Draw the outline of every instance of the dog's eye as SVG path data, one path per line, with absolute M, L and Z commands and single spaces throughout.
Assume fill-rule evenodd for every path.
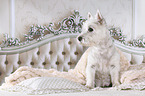
M 91 32 L 93 31 L 93 28 L 89 28 L 88 31 Z

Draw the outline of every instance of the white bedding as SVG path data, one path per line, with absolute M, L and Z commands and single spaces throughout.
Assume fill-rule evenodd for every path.
M 34 78 L 28 79 L 20 83 L 9 88 L 3 88 L 3 90 L 0 90 L 0 96 L 69 96 L 88 96 L 145 96 L 145 90 L 141 91 L 137 90 L 121 90 L 121 91 L 113 89 L 114 88 L 110 89 L 101 89 L 91 90 L 85 87 L 85 86 L 75 82 L 73 82 L 63 78 L 53 77 L 36 77 Z M 127 87 L 125 88 L 129 88 L 131 87 Z M 144 88 L 145 87 L 141 88 L 144 89 Z
M 138 90 L 134 91 L 133 90 L 131 91 L 116 91 L 112 90 L 110 92 L 109 90 L 103 91 L 93 91 L 83 92 L 69 93 L 62 93 L 52 94 L 38 95 L 28 95 L 24 93 L 20 92 L 13 92 L 1 91 L 0 89 L 0 96 L 145 96 L 145 91 L 136 91 Z
M 0 90 L 5 90 L 11 92 L 25 92 L 23 93 L 34 95 L 34 94 L 36 95 L 40 95 L 57 93 L 64 93 L 79 92 L 85 92 L 91 90 L 85 86 L 75 82 L 68 80 L 64 78 L 54 77 L 33 77 L 35 78 L 31 78 L 23 81 L 13 86 L 9 87 L 4 87 L 2 86 L 1 85 Z

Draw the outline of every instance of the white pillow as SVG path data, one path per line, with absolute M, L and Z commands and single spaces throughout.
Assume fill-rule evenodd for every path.
M 78 83 L 71 81 L 68 80 L 63 78 L 53 77 L 37 77 L 29 79 L 28 79 L 24 81 L 23 81 L 16 85 L 5 90 L 16 92 L 24 92 L 28 94 L 46 94 L 57 93 L 61 93 L 76 92 L 86 91 L 90 90 L 86 87 Z

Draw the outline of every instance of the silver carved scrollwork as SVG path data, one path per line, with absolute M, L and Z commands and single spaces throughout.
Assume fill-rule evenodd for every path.
M 116 28 L 112 27 L 113 28 L 109 28 L 110 33 L 113 38 L 119 41 L 125 45 L 129 46 L 140 47 L 145 48 L 145 40 L 144 42 L 145 36 L 143 36 L 145 35 L 141 36 L 141 38 L 127 42 L 125 39 L 126 38 L 122 33 L 121 29 L 120 28 Z
M 51 34 L 57 35 L 67 33 L 80 33 L 81 31 L 82 23 L 87 19 L 82 18 L 82 16 L 80 16 L 79 12 L 75 10 L 74 13 L 74 14 L 67 18 L 63 18 L 65 19 L 61 21 L 63 22 L 59 22 L 59 24 L 60 28 L 59 28 L 56 30 L 55 30 L 52 28 L 54 24 L 52 23 L 51 23 L 47 26 L 37 25 L 33 25 L 31 26 L 29 31 L 27 32 L 29 33 L 24 35 L 25 41 L 21 42 L 20 41 L 20 40 L 16 38 L 12 39 L 14 38 L 9 38 L 9 37 L 6 33 L 5 38 L 7 39 L 3 40 L 3 41 L 1 45 L 0 46 L 1 48 L 6 47 L 15 46 L 24 45 L 35 39 L 38 41 L 42 40 L 45 35 L 49 34 L 53 33 Z
M 0 45 L 0 49 L 4 47 L 16 46 L 23 45 L 24 45 L 35 39 L 38 41 L 42 40 L 44 36 L 48 34 L 52 34 L 56 35 L 68 33 L 81 33 L 82 25 L 83 23 L 86 19 L 81 16 L 80 16 L 79 12 L 75 10 L 73 15 L 69 16 L 68 18 L 64 18 L 61 22 L 57 23 L 59 24 L 59 28 L 55 29 L 53 28 L 54 24 L 55 23 L 51 23 L 47 26 L 37 25 L 33 25 L 31 26 L 29 31 L 27 32 L 29 33 L 24 35 L 25 41 L 21 42 L 20 41 L 19 39 L 15 38 L 11 38 L 6 34 L 5 33 L 5 38 L 7 39 L 3 40 L 2 44 Z M 145 48 L 145 44 L 144 42 L 145 36 L 143 36 L 140 38 L 139 39 L 128 42 L 124 39 L 126 38 L 122 33 L 121 29 L 119 28 L 112 27 L 110 28 L 109 29 L 110 33 L 113 38 L 119 41 L 125 45 L 130 46 L 141 47 Z
M 52 23 L 50 24 L 48 28 L 50 32 L 54 33 L 55 35 L 67 33 L 80 33 L 81 31 L 82 25 L 83 23 L 86 19 L 81 16 L 80 16 L 79 12 L 75 10 L 73 15 L 69 16 L 71 17 L 66 18 L 61 22 L 59 22 L 60 27 L 56 30 L 55 31 L 52 27 L 55 25 Z
M 20 40 L 16 38 L 12 39 L 14 38 L 10 38 L 8 34 L 4 34 L 4 36 L 6 39 L 7 40 L 3 40 L 1 46 L 1 47 L 5 47 L 12 46 L 20 45 Z
M 33 24 L 30 28 L 30 29 L 27 35 L 26 33 L 24 36 L 26 40 L 26 41 L 30 41 L 34 39 L 37 39 L 39 41 L 43 38 L 45 34 L 49 34 L 49 31 L 47 27 L 46 26 L 36 25 L 35 27 Z

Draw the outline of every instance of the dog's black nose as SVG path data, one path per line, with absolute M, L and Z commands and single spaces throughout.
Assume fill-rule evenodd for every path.
M 82 37 L 80 35 L 78 38 L 79 41 L 82 41 Z

